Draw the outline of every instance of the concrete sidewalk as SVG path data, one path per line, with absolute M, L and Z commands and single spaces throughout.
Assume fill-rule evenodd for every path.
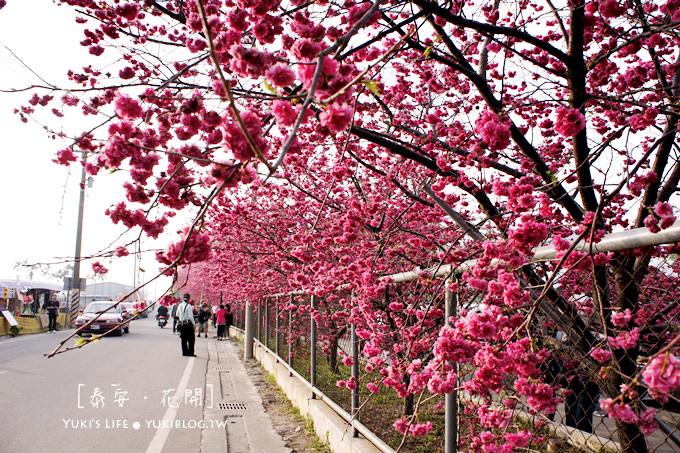
M 205 398 L 206 404 L 203 411 L 204 427 L 201 432 L 200 452 L 205 453 L 288 453 L 292 451 L 285 446 L 281 437 L 275 430 L 270 419 L 266 413 L 259 393 L 247 373 L 245 366 L 238 356 L 237 347 L 232 341 L 218 341 L 211 339 L 202 340 L 197 338 L 197 353 L 200 357 L 207 353 L 207 359 L 205 383 Z M 226 422 L 226 427 L 222 428 L 210 420 Z

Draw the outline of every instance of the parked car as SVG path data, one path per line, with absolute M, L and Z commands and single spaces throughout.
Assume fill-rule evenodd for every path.
M 134 317 L 137 310 L 132 302 L 122 302 L 120 305 L 124 306 L 130 318 Z
M 80 332 L 82 333 L 99 334 L 106 332 L 116 325 L 120 324 L 113 334 L 121 336 L 125 333 L 129 333 L 130 314 L 128 312 L 126 307 L 122 304 L 112 308 L 105 312 L 103 312 L 116 303 L 113 301 L 99 301 L 88 304 L 82 313 L 76 318 L 76 327 L 77 329 L 83 326 L 88 322 L 99 315 L 97 319 Z

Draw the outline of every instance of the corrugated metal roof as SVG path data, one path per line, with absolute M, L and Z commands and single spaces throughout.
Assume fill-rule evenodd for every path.
M 19 290 L 42 289 L 55 291 L 59 291 L 63 290 L 63 285 L 61 284 L 50 282 L 26 281 L 20 281 L 19 286 Z M 16 288 L 16 280 L 6 279 L 0 279 L 0 288 Z

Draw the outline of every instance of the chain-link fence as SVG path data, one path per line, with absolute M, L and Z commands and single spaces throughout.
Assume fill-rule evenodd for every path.
M 541 364 L 526 364 L 540 370 L 535 380 L 550 385 L 559 401 L 553 411 L 534 412 L 519 388 L 512 370 L 500 371 L 486 381 L 498 380 L 498 390 L 482 397 L 473 390 L 478 374 L 493 368 L 471 362 L 455 370 L 458 384 L 450 397 L 425 389 L 415 393 L 409 372 L 391 375 L 391 361 L 417 363 L 413 358 L 431 359 L 434 340 L 448 320 L 477 311 L 486 292 L 457 282 L 458 271 L 440 272 L 447 278 L 400 278 L 385 287 L 384 293 L 369 300 L 380 319 L 360 320 L 357 306 L 368 301 L 341 289 L 321 298 L 302 293 L 270 296 L 256 303 L 256 337 L 295 371 L 396 450 L 422 452 L 478 449 L 474 442 L 488 427 L 480 423 L 480 412 L 510 418 L 505 425 L 509 432 L 535 431 L 532 448 L 541 451 L 635 451 L 642 443 L 650 453 L 680 452 L 680 391 L 664 397 L 649 391 L 640 373 L 656 353 L 676 350 L 680 315 L 680 289 L 675 283 L 680 274 L 674 254 L 655 260 L 645 275 L 636 275 L 631 279 L 639 290 L 639 308 L 636 313 L 622 313 L 619 317 L 630 316 L 628 330 L 603 326 L 605 294 L 592 294 L 594 273 L 591 267 L 574 265 L 565 270 L 556 269 L 554 262 L 534 263 L 529 270 L 516 272 L 535 303 L 509 310 L 503 314 L 517 316 L 535 350 L 547 351 Z M 622 394 L 615 384 L 628 385 L 626 395 L 640 414 L 636 420 L 611 419 L 600 401 Z M 417 413 L 418 423 L 432 423 L 432 430 L 423 437 L 402 436 L 393 427 L 394 420 Z M 371 337 L 360 331 L 369 327 L 381 329 L 379 353 Z M 610 361 L 599 360 L 588 352 L 598 348 L 613 355 Z M 637 339 L 623 350 L 607 346 L 632 336 Z M 403 306 L 418 307 L 417 313 L 404 310 Z M 535 276 L 555 275 L 551 280 Z M 618 282 L 610 282 L 610 287 L 617 288 Z M 610 281 L 615 275 L 603 275 Z M 637 431 L 629 425 L 642 426 Z

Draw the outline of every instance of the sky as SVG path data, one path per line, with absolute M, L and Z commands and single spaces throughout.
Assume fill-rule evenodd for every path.
M 68 142 L 47 133 L 41 122 L 72 132 L 85 129 L 89 124 L 76 114 L 59 119 L 49 113 L 50 108 L 25 125 L 12 110 L 28 102 L 33 92 L 10 92 L 35 84 L 44 85 L 41 78 L 53 85 L 69 86 L 65 75 L 70 68 L 79 69 L 91 62 L 86 48 L 77 44 L 83 39 L 82 28 L 74 22 L 74 15 L 69 7 L 56 5 L 50 0 L 8 0 L 0 15 L 0 189 L 1 193 L 0 248 L 0 279 L 29 279 L 29 268 L 15 269 L 16 263 L 26 260 L 29 264 L 52 263 L 51 270 L 55 271 L 72 262 L 75 251 L 81 171 L 80 164 L 69 168 L 51 162 L 58 150 L 65 148 Z M 92 187 L 86 189 L 81 256 L 91 256 L 107 248 L 122 235 L 116 245 L 123 245 L 134 237 L 121 225 L 114 225 L 104 213 L 109 206 L 125 199 L 121 187 L 122 175 L 99 174 L 94 178 Z M 141 256 L 141 267 L 147 272 L 137 272 L 133 256 L 111 262 L 109 258 L 98 259 L 109 271 L 102 280 L 131 285 L 154 277 L 159 266 L 150 252 Z M 80 276 L 93 284 L 92 259 L 81 263 Z M 161 236 L 158 241 L 147 241 L 142 244 L 142 249 L 164 248 L 169 238 Z M 146 293 L 149 298 L 160 296 L 169 283 L 167 278 Z M 38 272 L 34 272 L 33 281 L 54 281 Z M 54 93 L 56 99 L 63 93 Z

